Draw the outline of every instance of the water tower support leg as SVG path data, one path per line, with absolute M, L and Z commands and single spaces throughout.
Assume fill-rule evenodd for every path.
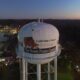
M 48 64 L 48 80 L 50 80 L 50 61 Z
M 25 64 L 26 68 L 25 67 L 26 71 L 26 75 L 24 76 L 26 76 L 26 80 L 28 80 L 28 62 L 26 60 Z
M 26 80 L 25 76 L 26 78 L 25 73 L 25 59 L 22 59 L 22 63 L 23 69 L 23 78 L 22 76 L 23 79 L 21 80 Z
M 57 57 L 55 57 L 54 62 L 54 80 L 57 80 Z
M 37 64 L 37 80 L 41 80 L 41 64 Z
M 19 63 L 20 75 L 20 80 L 22 80 L 22 63 L 21 59 L 19 59 Z

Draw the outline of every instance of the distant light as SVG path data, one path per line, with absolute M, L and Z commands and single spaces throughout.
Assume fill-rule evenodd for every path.
M 77 64 L 76 66 L 77 70 L 79 67 Z
M 0 59 L 0 63 L 1 62 L 5 61 L 5 59 Z
M 17 30 L 16 29 L 12 29 L 10 32 L 13 34 L 16 34 L 17 32 Z
M 78 65 L 76 65 L 77 72 L 80 72 L 80 69 Z
M 4 64 L 7 66 L 8 64 L 9 63 Z

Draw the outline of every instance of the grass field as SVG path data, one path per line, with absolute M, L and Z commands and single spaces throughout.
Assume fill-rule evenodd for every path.
M 70 72 L 65 73 L 67 72 L 63 73 L 58 73 L 58 80 L 73 80 L 73 78 Z

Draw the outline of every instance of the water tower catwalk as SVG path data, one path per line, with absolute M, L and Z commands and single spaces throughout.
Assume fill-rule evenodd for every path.
M 60 54 L 61 50 L 59 44 L 59 33 L 57 29 L 53 25 L 45 23 L 39 22 L 34 22 L 30 23 L 26 25 L 23 26 L 20 30 L 18 34 L 18 43 L 17 54 L 21 61 L 22 58 L 22 64 L 20 60 L 20 67 L 22 67 L 21 73 L 20 78 L 21 76 L 21 80 L 30 80 L 29 77 L 29 67 L 30 67 L 32 66 L 28 65 L 29 63 L 35 65 L 36 65 L 36 73 L 32 73 L 37 75 L 35 76 L 38 78 L 34 79 L 31 80 L 44 80 L 40 77 L 44 75 L 41 75 L 43 71 L 41 70 L 41 66 L 45 64 L 47 64 L 47 72 L 46 70 L 47 76 L 48 76 L 46 80 L 57 80 L 57 56 Z M 54 79 L 51 79 L 50 74 L 50 65 L 51 67 L 50 63 L 53 59 L 54 61 Z M 32 77 L 31 75 L 30 77 Z

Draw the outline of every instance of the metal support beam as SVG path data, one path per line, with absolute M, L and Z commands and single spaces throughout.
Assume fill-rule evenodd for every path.
M 57 57 L 55 57 L 54 60 L 54 80 L 57 80 Z
M 25 74 L 26 80 L 28 80 L 28 62 L 26 60 L 25 65 L 25 66 L 26 76 Z
M 22 63 L 23 71 L 23 75 L 22 80 L 26 80 L 26 76 L 25 71 L 26 73 L 25 67 L 26 69 L 25 64 L 25 59 L 22 59 Z
M 20 57 L 19 60 L 19 64 L 20 76 L 20 80 L 22 80 L 22 62 Z
M 41 80 L 41 64 L 37 64 L 37 80 Z
M 50 61 L 48 64 L 48 80 L 50 80 Z

